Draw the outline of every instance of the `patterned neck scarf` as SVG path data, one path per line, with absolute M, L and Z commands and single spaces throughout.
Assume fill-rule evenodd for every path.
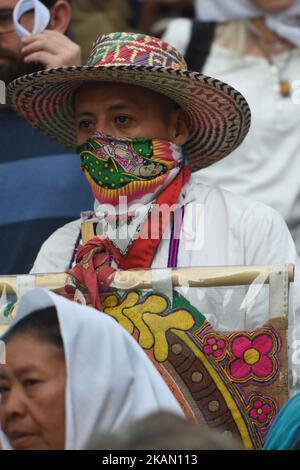
M 97 133 L 84 144 L 80 149 L 81 167 L 92 188 L 94 196 L 100 204 L 110 204 L 114 206 L 119 204 L 120 197 L 127 197 L 127 204 L 136 201 L 145 205 L 155 199 L 175 178 L 178 174 L 182 165 L 182 148 L 166 140 L 142 138 L 117 138 L 101 133 Z

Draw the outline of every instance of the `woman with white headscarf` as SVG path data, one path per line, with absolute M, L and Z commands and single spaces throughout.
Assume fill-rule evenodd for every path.
M 230 84 L 242 92 L 248 101 L 252 112 L 252 125 L 249 133 L 243 144 L 226 159 L 200 171 L 198 175 L 202 182 L 220 186 L 231 191 L 263 202 L 278 210 L 288 224 L 295 241 L 298 253 L 300 253 L 300 186 L 299 181 L 300 159 L 300 108 L 299 104 L 300 72 L 300 0 L 196 0 L 195 4 L 198 21 L 192 24 L 185 20 L 174 22 L 165 35 L 165 39 L 171 43 L 180 38 L 181 51 L 186 53 L 190 69 L 196 69 Z M 212 43 L 208 44 L 210 34 Z
M 23 296 L 20 302 L 16 318 L 10 328 L 2 338 L 6 345 L 6 365 L 0 365 L 0 385 L 1 403 L 0 416 L 2 445 L 4 449 L 22 450 L 27 449 L 65 449 L 72 450 L 100 448 L 103 436 L 153 412 L 167 410 L 182 415 L 181 409 L 169 389 L 144 352 L 130 335 L 111 318 L 92 309 L 67 300 L 45 290 L 37 289 Z

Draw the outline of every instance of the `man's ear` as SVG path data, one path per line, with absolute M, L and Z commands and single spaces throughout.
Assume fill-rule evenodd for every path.
M 48 29 L 56 30 L 64 34 L 67 30 L 71 21 L 72 13 L 72 8 L 70 4 L 65 0 L 57 0 L 51 9 L 51 15 L 50 28 Z
M 171 123 L 172 129 L 172 142 L 180 146 L 184 145 L 187 141 L 189 137 L 189 131 L 186 117 L 184 112 L 182 109 L 178 109 L 172 113 Z

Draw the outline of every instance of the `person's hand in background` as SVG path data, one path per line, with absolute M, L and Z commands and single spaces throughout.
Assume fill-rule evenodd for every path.
M 21 51 L 23 55 L 25 63 L 29 63 L 38 62 L 43 64 L 47 68 L 70 66 L 77 66 L 82 65 L 81 49 L 79 45 L 70 40 L 67 36 L 56 30 L 46 30 L 41 33 L 27 37 L 22 39 L 23 46 Z

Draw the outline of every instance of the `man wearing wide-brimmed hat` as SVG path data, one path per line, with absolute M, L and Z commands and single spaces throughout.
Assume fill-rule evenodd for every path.
M 97 235 L 91 243 L 77 251 L 77 264 L 71 273 L 81 282 L 83 277 L 96 307 L 98 299 L 95 293 L 95 276 L 104 284 L 115 266 L 123 269 L 235 265 L 296 263 L 296 287 L 299 286 L 297 257 L 294 244 L 285 223 L 275 211 L 262 204 L 201 183 L 190 172 L 209 166 L 230 154 L 243 140 L 250 126 L 250 112 L 247 102 L 240 93 L 225 83 L 195 72 L 188 71 L 184 60 L 177 50 L 161 40 L 140 34 L 126 33 L 113 33 L 99 38 L 94 44 L 87 66 L 58 68 L 39 72 L 16 80 L 9 88 L 10 100 L 20 114 L 31 124 L 63 144 L 72 147 L 80 144 L 81 168 L 89 181 L 95 198 L 94 210 L 98 221 Z M 230 291 L 218 289 L 201 292 L 191 289 L 181 290 L 189 301 L 204 313 L 213 325 L 220 329 L 254 329 L 268 320 L 264 288 L 258 294 L 255 306 L 241 307 L 245 294 L 245 287 Z M 76 247 L 80 241 L 80 219 L 67 225 L 53 234 L 43 246 L 34 266 L 33 272 L 56 272 L 68 269 L 72 264 Z M 300 289 L 295 289 L 295 307 L 300 308 Z M 94 259 L 93 266 L 84 267 L 80 260 L 87 261 L 87 256 Z M 164 217 L 156 217 L 160 211 Z

